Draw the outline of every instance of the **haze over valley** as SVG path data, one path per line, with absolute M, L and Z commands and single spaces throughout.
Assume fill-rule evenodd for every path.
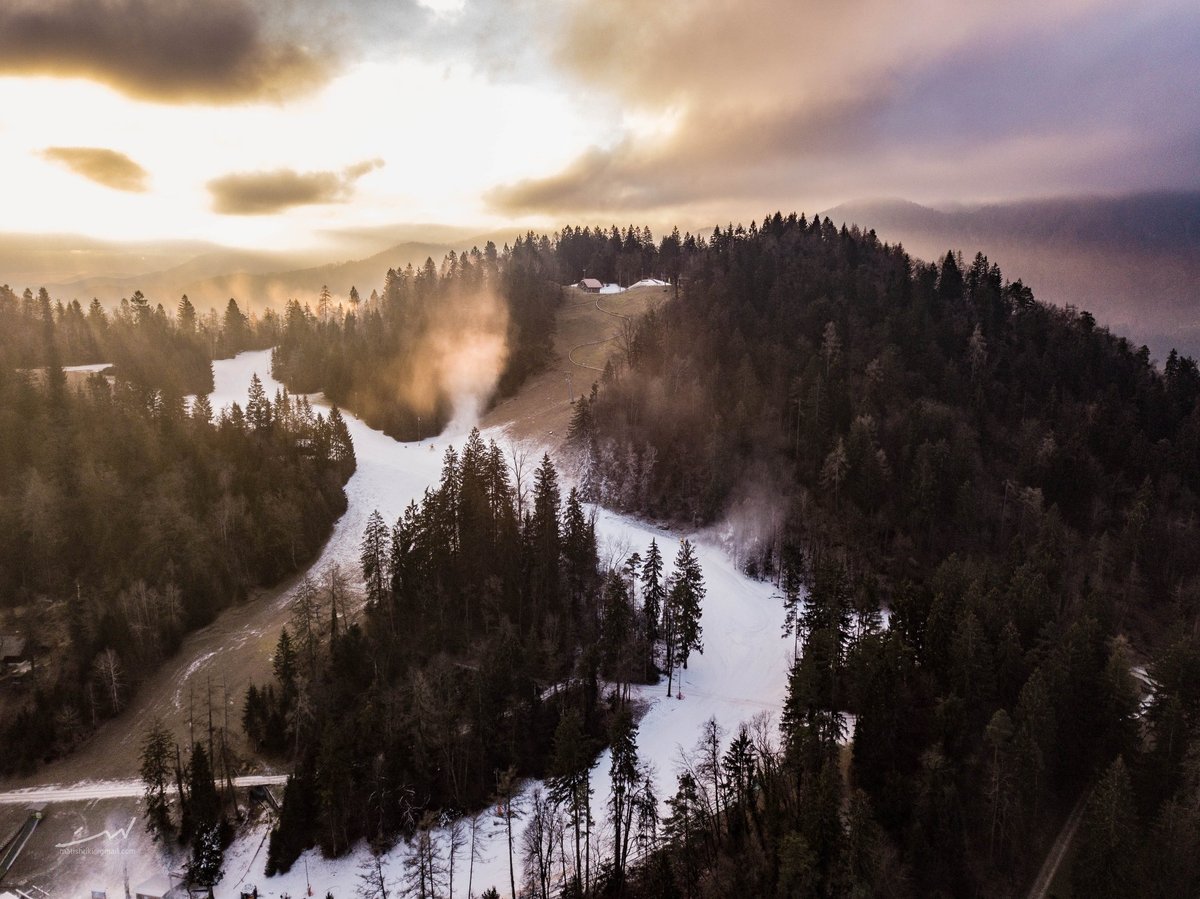
M 0 715 L 0 899 L 324 896 L 328 899 L 722 899 L 726 897 L 1190 897 L 1200 894 L 1200 114 L 1200 9 L 1182 0 L 946 3 L 572 0 L 549 5 L 476 0 L 18 0 L 0 9 Z

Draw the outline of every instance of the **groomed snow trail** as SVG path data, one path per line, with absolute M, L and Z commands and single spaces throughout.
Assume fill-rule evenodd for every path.
M 765 711 L 773 713 L 777 722 L 786 689 L 790 642 L 781 639 L 782 607 L 771 585 L 744 577 L 721 547 L 693 534 L 708 589 L 702 615 L 704 654 L 693 657 L 679 687 L 684 699 L 667 698 L 664 684 L 635 688 L 636 698 L 649 707 L 639 726 L 639 755 L 655 768 L 655 789 L 661 800 L 674 793 L 679 751 L 693 749 L 705 720 L 714 716 L 728 732 Z M 466 433 L 446 434 L 417 443 L 399 443 L 343 411 L 354 445 L 358 468 L 345 487 L 348 506 L 309 572 L 318 577 L 330 562 L 340 563 L 344 574 L 357 582 L 359 545 L 368 515 L 377 508 L 388 523 L 439 481 L 443 453 L 449 443 L 461 448 Z M 242 885 L 254 883 L 263 897 L 305 897 L 310 883 L 313 896 L 355 897 L 366 849 L 360 845 L 346 857 L 330 861 L 309 850 L 287 874 L 266 879 L 264 841 L 269 823 L 240 834 L 226 853 L 225 876 L 214 892 L 219 899 L 239 896 Z M 598 508 L 597 535 L 602 560 L 620 550 L 618 562 L 634 551 L 644 554 L 652 538 L 657 540 L 669 574 L 681 535 Z M 257 373 L 270 397 L 282 386 L 270 377 L 270 351 L 257 351 L 214 363 L 215 388 L 209 399 L 215 412 L 235 401 L 244 406 L 251 377 Z M 504 832 L 488 813 L 481 820 L 479 839 L 485 861 L 475 864 L 473 891 L 476 896 L 492 885 L 504 896 L 509 896 L 508 855 Z M 200 653 L 185 667 L 192 677 L 210 671 L 219 678 L 223 652 L 250 652 L 246 644 L 263 636 L 252 628 L 230 637 L 218 653 Z M 88 799 L 129 793 L 129 782 L 42 786 L 48 800 L 72 793 Z M 593 774 L 593 811 L 602 840 L 610 791 L 608 750 L 601 755 Z M 401 878 L 409 847 L 400 843 L 386 858 L 387 877 L 393 882 Z M 465 852 L 456 859 L 455 897 L 467 896 L 467 857 Z M 153 859 L 139 858 L 129 871 L 131 877 L 151 876 Z M 274 599 L 275 625 L 285 619 L 291 591 Z M 111 895 L 121 894 L 120 869 L 114 868 L 95 879 L 119 878 L 107 884 Z M 165 701 L 178 705 L 184 699 L 174 683 Z M 498 428 L 482 435 L 506 446 L 506 437 Z M 314 408 L 327 412 L 328 404 L 320 397 L 312 397 Z M 33 790 L 10 801 L 36 801 Z M 526 783 L 522 796 L 526 801 L 536 784 Z M 516 860 L 518 887 L 521 879 L 519 855 Z M 262 782 L 279 783 L 278 777 L 266 776 Z M 520 847 L 520 832 L 514 834 L 514 845 Z
M 784 700 L 790 659 L 789 642 L 781 639 L 782 606 L 771 584 L 751 580 L 739 572 L 723 548 L 694 535 L 708 593 L 703 608 L 704 654 L 693 657 L 679 687 L 683 700 L 666 696 L 665 684 L 635 688 L 636 698 L 650 705 L 638 728 L 639 756 L 653 765 L 662 814 L 666 813 L 665 798 L 673 795 L 680 751 L 693 749 L 705 721 L 714 716 L 730 736 L 738 725 L 768 711 L 777 723 Z M 219 897 L 236 896 L 243 882 L 257 885 L 261 897 L 304 896 L 310 884 L 316 897 L 331 891 L 336 899 L 356 895 L 361 865 L 368 856 L 362 845 L 345 858 L 328 861 L 316 851 L 307 852 L 287 874 L 266 879 L 261 858 L 252 859 L 265 834 L 265 828 L 242 835 L 227 853 L 226 872 L 246 872 L 242 879 L 227 877 L 216 892 Z M 602 560 L 618 547 L 623 557 L 635 551 L 644 554 L 652 538 L 657 540 L 669 573 L 681 536 L 605 509 L 597 509 L 597 536 Z M 481 820 L 479 839 L 485 861 L 474 866 L 473 895 L 493 886 L 504 896 L 510 896 L 507 845 L 503 828 L 488 812 Z M 593 773 L 593 814 L 601 841 L 606 831 L 606 811 L 611 792 L 609 751 L 604 750 Z M 385 857 L 388 881 L 400 881 L 410 848 L 402 842 Z M 455 897 L 467 897 L 466 850 L 456 859 Z M 514 845 L 519 848 L 523 822 L 514 823 Z M 528 782 L 521 793 L 525 805 L 536 784 Z M 503 434 L 487 431 L 484 436 L 502 442 Z M 515 860 L 519 890 L 521 860 Z
M 345 574 L 357 581 L 359 546 L 367 519 L 373 510 L 378 509 L 386 522 L 394 522 L 411 500 L 420 500 L 426 487 L 436 484 L 440 476 L 443 453 L 452 436 L 445 435 L 415 443 L 402 443 L 368 426 L 350 413 L 342 411 L 353 442 L 357 465 L 356 470 L 345 486 L 347 510 L 337 522 L 319 557 L 310 567 L 310 572 L 317 577 L 330 562 L 339 562 Z M 246 405 L 251 375 L 258 374 L 270 398 L 284 386 L 270 377 L 270 350 L 243 353 L 232 359 L 214 362 L 214 391 L 209 398 L 215 413 L 233 402 Z M 321 395 L 309 397 L 315 411 L 329 413 L 329 404 Z M 290 592 L 279 600 L 281 607 L 291 602 Z M 465 435 L 453 435 L 453 442 L 461 443 Z

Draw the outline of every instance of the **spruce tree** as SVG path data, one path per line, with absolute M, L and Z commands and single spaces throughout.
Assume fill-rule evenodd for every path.
M 146 829 L 157 842 L 166 843 L 173 830 L 167 793 L 172 777 L 172 763 L 175 752 L 175 746 L 170 734 L 160 720 L 155 720 L 144 739 L 141 756 L 140 774 L 145 788 L 144 797 L 146 808 Z
M 611 786 L 610 811 L 614 837 L 613 854 L 613 864 L 618 894 L 622 890 L 634 826 L 634 815 L 638 805 L 637 796 L 643 773 L 637 754 L 637 726 L 627 708 L 623 708 L 614 716 L 610 731 L 610 772 Z
M 196 326 L 196 310 L 186 294 L 183 294 L 177 308 L 177 319 L 180 329 L 185 333 L 194 333 Z
M 192 850 L 188 868 L 188 879 L 195 885 L 208 888 L 210 895 L 214 884 L 220 879 L 223 856 L 224 839 L 220 797 L 216 788 L 207 752 L 201 742 L 193 745 L 189 769 L 189 813 L 192 832 Z
M 285 706 L 289 705 L 296 691 L 297 661 L 296 651 L 292 643 L 291 636 L 286 626 L 282 630 L 276 645 L 272 663 L 274 673 L 280 685 Z
M 1118 757 L 1110 766 L 1095 788 L 1087 804 L 1077 838 L 1076 860 L 1072 868 L 1075 894 L 1103 899 L 1131 896 L 1137 885 L 1135 859 L 1139 843 L 1137 815 L 1131 780 L 1123 758 Z
M 389 562 L 390 534 L 378 510 L 374 510 L 368 518 L 360 547 L 360 558 L 361 570 L 369 606 L 376 607 L 383 605 L 388 598 L 390 587 L 388 574 Z
M 568 807 L 574 836 L 575 872 L 575 888 L 578 895 L 586 895 L 585 855 L 590 855 L 590 832 L 591 826 L 590 803 L 591 792 L 590 773 L 595 764 L 594 752 L 585 732 L 581 715 L 575 708 L 570 708 L 563 715 L 555 732 L 551 782 L 551 794 L 555 801 Z M 585 838 L 589 844 L 586 848 L 583 844 Z
M 665 594 L 662 577 L 663 573 L 663 559 L 655 539 L 652 539 L 640 572 L 643 586 L 643 612 L 648 639 L 652 647 L 658 640 L 661 633 L 661 623 Z
M 535 475 L 533 507 L 529 530 L 529 549 L 532 555 L 533 593 L 535 601 L 541 608 L 552 608 L 557 604 L 559 580 L 559 558 L 561 550 L 561 532 L 559 514 L 561 501 L 557 473 L 549 457 L 546 453 Z
M 685 671 L 692 651 L 703 653 L 701 617 L 702 611 L 701 606 L 705 593 L 703 575 L 692 545 L 689 540 L 683 539 L 677 554 L 667 591 L 664 619 L 666 623 L 666 662 L 668 670 L 668 696 L 671 691 L 672 677 L 676 666 L 681 666 Z
M 261 434 L 269 430 L 272 420 L 272 407 L 261 380 L 255 372 L 252 376 L 248 394 L 248 399 L 245 412 L 247 420 L 252 430 Z
M 576 488 L 572 487 L 568 497 L 564 513 L 562 551 L 566 572 L 568 589 L 573 600 L 577 602 L 581 599 L 588 583 L 594 575 L 598 562 L 593 524 L 585 514 Z

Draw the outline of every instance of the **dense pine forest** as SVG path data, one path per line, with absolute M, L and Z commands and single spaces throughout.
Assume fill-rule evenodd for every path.
M 24 637 L 34 668 L 23 685 L 0 694 L 0 775 L 25 770 L 42 760 L 68 751 L 103 719 L 122 711 L 139 682 L 178 647 L 181 637 L 257 586 L 271 584 L 303 565 L 321 545 L 346 503 L 342 487 L 356 465 L 349 435 L 340 413 L 316 414 L 306 401 L 281 394 L 270 398 L 255 377 L 245 409 L 236 405 L 215 414 L 204 393 L 188 402 L 179 390 L 191 379 L 188 362 L 170 363 L 187 325 L 151 314 L 126 320 L 123 312 L 107 325 L 109 337 L 88 352 L 108 354 L 123 339 L 137 361 L 115 365 L 113 378 L 97 373 L 71 383 L 56 361 L 85 351 L 58 347 L 73 321 L 43 302 L 36 352 L 5 340 L 0 368 L 0 618 L 4 632 Z M 0 302 L 2 313 L 28 325 L 27 312 Z M 154 371 L 178 373 L 182 381 L 156 378 Z M 203 370 L 211 387 L 207 348 L 202 347 Z M 40 367 L 30 372 L 13 364 L 14 359 Z M 149 374 L 147 379 L 125 377 L 134 369 Z
M 495 375 L 495 397 L 512 394 L 526 377 L 549 361 L 555 311 L 562 293 L 554 281 L 554 254 L 548 239 L 530 234 L 499 250 L 489 241 L 484 248 L 446 256 L 439 269 L 430 258 L 422 268 L 388 269 L 382 288 L 363 301 L 353 288 L 347 306 L 337 302 L 323 289 L 315 311 L 293 300 L 286 307 L 273 360 L 272 375 L 296 392 L 323 392 L 331 399 L 353 410 L 373 427 L 403 441 L 439 433 L 452 414 L 457 392 L 478 389 L 475 378 Z
M 295 392 L 322 390 L 402 440 L 433 433 L 451 416 L 455 386 L 442 367 L 460 339 L 496 362 L 502 396 L 547 362 L 562 282 L 666 276 L 675 297 L 618 335 L 620 351 L 573 413 L 569 441 L 579 486 L 563 492 L 555 467 L 472 437 L 445 455 L 441 480 L 393 523 L 373 515 L 360 546 L 361 595 L 336 568 L 301 584 L 274 656 L 274 678 L 246 694 L 241 724 L 255 750 L 294 769 L 268 849 L 268 873 L 285 870 L 310 846 L 337 857 L 365 838 L 376 857 L 399 838 L 413 839 L 412 894 L 444 890 L 454 850 L 429 825 L 467 815 L 448 832 L 460 851 L 483 816 L 526 823 L 507 886 L 535 896 L 991 896 L 1022 895 L 1070 812 L 1082 812 L 1070 874 L 1076 896 L 1185 896 L 1200 890 L 1200 524 L 1200 370 L 1175 352 L 1160 364 L 1079 309 L 1047 306 L 981 255 L 924 263 L 856 228 L 780 213 L 749 226 L 653 239 L 648 229 L 569 229 L 388 274 L 382 290 L 338 308 L 326 291 L 315 312 L 297 303 L 253 323 L 235 305 L 199 321 L 185 300 L 173 316 L 136 296 L 113 314 L 0 291 L 0 415 L 0 597 L 32 643 L 61 651 L 0 729 L 0 773 L 67 749 L 127 701 L 138 680 L 229 601 L 302 565 L 329 531 L 355 460 L 343 420 L 255 385 L 249 405 L 219 414 L 183 394 L 212 385 L 208 359 L 251 346 L 275 345 L 273 372 Z M 636 756 L 637 711 L 627 686 L 673 680 L 702 647 L 703 576 L 685 540 L 669 573 L 657 545 L 602 562 L 588 501 L 692 527 L 722 523 L 750 574 L 776 583 L 793 663 L 778 735 L 762 717 L 728 735 L 712 720 L 674 772 L 650 772 Z M 144 756 L 154 832 L 190 844 L 193 883 L 212 882 L 230 829 L 211 744 L 181 752 L 156 730 Z M 592 808 L 590 777 L 602 746 L 612 746 L 613 805 Z M 62 364 L 111 361 L 114 376 L 67 382 Z M 175 782 L 183 816 L 176 822 L 164 797 Z M 520 795 L 525 777 L 545 778 L 546 790 Z M 661 822 L 655 790 L 670 797 Z
M 707 788 L 680 780 L 678 802 L 691 826 L 642 867 L 633 894 L 651 896 L 1016 895 L 1026 888 L 1069 810 L 1084 803 L 1073 876 L 1076 896 L 1184 896 L 1200 887 L 1195 847 L 1200 828 L 1200 592 L 1197 511 L 1200 476 L 1200 380 L 1195 361 L 1172 353 L 1162 366 L 1078 309 L 1045 306 L 980 254 L 968 264 L 955 253 L 928 265 L 856 228 L 778 214 L 748 228 L 717 229 L 709 239 L 664 240 L 659 267 L 676 266 L 679 296 L 624 337 L 622 358 L 576 408 L 572 429 L 587 498 L 691 524 L 716 521 L 731 511 L 741 533 L 756 535 L 748 568 L 779 583 L 796 652 L 779 752 L 765 747 Z M 605 232 L 571 232 L 572 259 L 585 259 L 611 243 Z M 1143 709 L 1131 666 L 1145 658 L 1154 693 Z M 852 736 L 848 770 L 838 746 Z
M 53 301 L 44 287 L 35 294 L 28 288 L 19 296 L 6 285 L 0 285 L 0 364 L 29 369 L 55 365 L 80 365 L 108 363 L 120 379 L 172 395 L 207 393 L 213 389 L 210 360 L 232 356 L 246 349 L 272 347 L 278 338 L 278 316 L 268 309 L 261 319 L 251 320 L 231 298 L 223 314 L 200 315 L 185 294 L 180 300 L 173 316 L 160 304 L 153 304 L 139 291 L 121 301 L 111 313 L 95 298 L 85 310 L 77 299 L 68 303 Z
M 275 656 L 275 683 L 249 689 L 243 727 L 263 751 L 293 758 L 297 768 L 285 791 L 283 815 L 271 838 L 268 872 L 288 869 L 303 849 L 318 844 L 326 854 L 340 855 L 363 837 L 379 850 L 435 820 L 435 813 L 479 812 L 491 799 L 503 808 L 514 800 L 520 778 L 550 776 L 559 786 L 559 799 L 572 807 L 576 838 L 587 833 L 588 773 L 613 727 L 631 728 L 628 685 L 657 677 L 655 649 L 661 622 L 683 622 L 676 629 L 696 633 L 703 576 L 687 548 L 673 574 L 665 574 L 657 546 L 647 552 L 658 560 L 646 576 L 661 599 L 647 615 L 632 602 L 634 570 L 602 570 L 593 523 L 574 489 L 562 500 L 557 471 L 546 456 L 534 470 L 521 459 L 506 460 L 496 443 L 485 444 L 476 430 L 458 453 L 448 448 L 440 484 L 390 526 L 375 513 L 363 534 L 361 560 L 366 602 L 361 617 L 315 584 L 303 584 L 297 596 L 291 629 L 284 632 Z M 697 640 L 676 651 L 684 661 Z

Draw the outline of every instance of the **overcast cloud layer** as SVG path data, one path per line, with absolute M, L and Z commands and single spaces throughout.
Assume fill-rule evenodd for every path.
M 272 24 L 263 10 L 241 0 L 8 0 L 0 6 L 0 73 L 83 77 L 107 84 L 130 96 L 160 102 L 234 103 L 255 100 L 282 100 L 311 90 L 326 80 L 331 69 L 319 46 L 302 43 L 299 35 L 272 31 Z M 313 36 L 318 41 L 323 32 L 314 29 Z
M 851 200 L 892 195 L 930 203 L 1200 188 L 1200 6 L 1193 0 L 1150 0 L 1136 5 L 1110 0 L 945 0 L 820 2 L 805 0 L 466 0 L 457 8 L 443 0 L 11 0 L 0 5 L 0 76 L 85 79 L 110 87 L 145 112 L 138 124 L 203 105 L 207 132 L 174 128 L 196 157 L 154 155 L 133 136 L 59 133 L 19 152 L 68 166 L 86 178 L 154 201 L 159 191 L 186 204 L 196 235 L 211 212 L 285 221 L 316 236 L 325 223 L 298 208 L 338 203 L 338 227 L 369 227 L 445 217 L 443 224 L 542 225 L 580 219 L 696 222 L 748 218 L 774 208 L 823 208 Z M 282 128 L 251 137 L 253 154 L 211 169 L 202 149 L 212 136 L 233 140 L 253 126 L 229 107 L 269 109 Z M 508 124 L 530 148 L 545 147 L 551 135 L 570 134 L 570 144 L 539 165 L 490 165 L 492 139 Z M 469 145 L 446 129 L 512 100 L 512 115 L 479 134 L 469 167 L 456 154 Z M 323 135 L 330 113 L 320 102 L 352 81 L 356 121 Z M 360 172 L 337 168 L 347 159 L 377 156 L 392 163 L 370 192 L 355 189 Z M 447 194 L 478 173 L 465 198 L 432 206 L 412 185 L 445 184 Z M 396 98 L 406 89 L 432 101 L 418 122 Z M 465 73 L 482 85 L 471 99 L 450 91 Z M 46 110 L 63 132 L 71 110 Z M 109 219 L 126 207 L 94 207 L 94 216 Z M 306 155 L 298 131 L 324 148 Z M 0 129 L 29 127 L 0 113 Z M 460 171 L 431 170 L 454 155 Z M 43 152 L 50 143 L 75 155 Z M 564 122 L 563 105 L 581 120 Z
M 635 0 L 577 3 L 555 40 L 552 61 L 588 94 L 615 95 L 627 109 L 675 120 L 665 133 L 646 136 L 631 128 L 609 144 L 590 148 L 563 171 L 497 188 L 487 196 L 494 209 L 508 215 L 644 212 L 690 206 L 737 208 L 829 201 L 856 196 L 901 195 L 932 201 L 1196 186 L 1200 159 L 1200 8 L 1193 3 L 1153 2 L 1133 8 L 1103 0 L 963 4 L 934 0 L 911 4 L 864 0 L 844 4 L 782 3 L 765 0 L 683 0 L 646 5 Z

